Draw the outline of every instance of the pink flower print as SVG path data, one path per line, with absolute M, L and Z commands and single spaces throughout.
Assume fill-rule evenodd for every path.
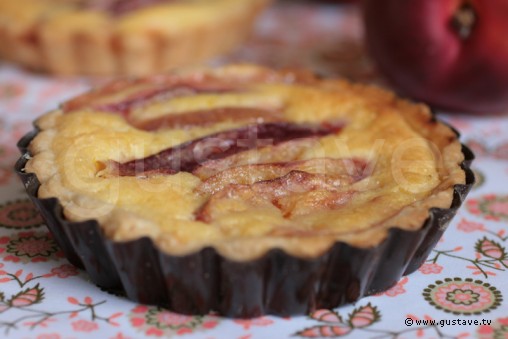
M 436 263 L 424 263 L 418 270 L 424 274 L 440 274 L 444 267 Z
M 311 313 L 310 317 L 313 319 L 324 322 L 337 323 L 341 323 L 342 319 L 339 314 L 336 313 L 330 310 L 325 309 L 321 309 L 315 311 Z
M 500 214 L 507 214 L 508 212 L 508 201 L 499 201 L 492 203 L 490 206 L 490 211 Z
M 107 318 L 108 323 L 114 326 L 118 326 L 120 325 L 119 323 L 115 321 L 115 319 L 121 317 L 123 314 L 123 312 L 116 312 Z
M 0 252 L 5 252 L 8 254 L 2 259 L 5 261 L 19 262 L 21 261 L 25 263 L 32 262 L 48 261 L 50 259 L 57 260 L 63 257 L 63 252 L 58 247 L 56 243 L 50 234 L 46 232 L 35 232 L 22 232 L 12 234 L 10 238 L 5 239 L 5 237 L 0 239 Z
M 489 293 L 485 293 L 485 290 L 481 287 L 476 286 L 469 283 L 451 283 L 453 284 L 446 285 L 437 291 L 436 296 L 442 304 L 447 306 L 452 309 L 456 310 L 459 309 L 468 310 L 470 305 L 479 303 L 482 306 L 492 302 L 492 297 Z
M 503 260 L 507 258 L 507 255 L 504 248 L 498 243 L 488 239 L 485 237 L 478 241 L 475 246 L 476 251 L 487 257 L 499 260 Z
M 502 260 L 501 263 L 502 263 L 504 267 L 508 268 L 508 259 L 506 260 Z
M 64 278 L 69 278 L 67 277 L 78 275 L 79 273 L 78 269 L 74 266 L 70 264 L 64 264 L 60 266 L 52 269 L 51 268 L 51 272 L 43 276 L 47 277 L 56 276 L 63 279 Z
M 138 305 L 131 311 L 134 313 L 138 313 L 143 314 L 149 311 L 149 307 L 145 305 Z
M 350 314 L 349 322 L 351 326 L 357 328 L 361 328 L 369 326 L 380 319 L 380 314 L 376 307 L 374 307 L 369 303 L 368 305 L 355 309 L 351 315 Z
M 39 283 L 35 287 L 27 289 L 18 293 L 9 300 L 8 303 L 11 306 L 20 308 L 21 307 L 25 307 L 30 306 L 34 304 L 39 303 L 43 300 L 44 296 L 43 289 L 39 287 Z
M 455 290 L 447 293 L 446 300 L 452 301 L 453 303 L 458 304 L 470 305 L 478 301 L 480 295 L 470 290 L 466 290 L 456 289 Z
M 136 307 L 131 311 L 133 316 L 131 317 L 130 322 L 131 320 L 131 325 L 136 328 L 144 326 L 146 322 L 145 315 L 149 310 L 149 307 L 144 305 L 139 305 Z
M 162 329 L 169 328 L 178 330 L 177 334 L 192 333 L 192 328 L 198 324 L 196 321 L 195 317 L 171 312 L 166 310 L 158 310 L 154 311 L 150 310 L 146 318 L 147 324 L 155 326 L 158 329 Z
M 495 272 L 483 270 L 483 272 L 478 266 L 468 265 L 465 267 L 474 271 L 471 273 L 474 275 L 479 275 L 483 274 L 489 276 L 496 276 L 496 274 Z
M 26 256 L 30 257 L 41 256 L 48 256 L 53 253 L 57 250 L 53 243 L 50 243 L 46 237 L 36 237 L 33 236 L 29 237 L 24 237 L 17 240 L 11 241 L 7 248 L 7 252 L 16 254 L 16 256 Z
M 23 325 L 29 327 L 33 328 L 37 327 L 46 328 L 51 325 L 51 323 L 57 322 L 57 320 L 53 318 L 49 317 L 51 318 L 47 318 L 41 321 L 32 321 L 24 322 Z
M 109 338 L 112 339 L 132 339 L 134 338 L 125 335 L 121 332 L 120 332 L 115 335 L 115 336 Z
M 447 312 L 453 312 L 456 314 L 477 314 L 497 308 L 500 304 L 501 298 L 500 292 L 493 286 L 489 284 L 485 284 L 478 280 L 474 281 L 468 277 L 464 282 L 459 278 L 450 279 L 448 278 L 443 281 L 436 281 L 436 285 L 433 284 L 424 290 L 423 297 L 432 305 Z
M 469 221 L 463 218 L 459 223 L 457 227 L 460 230 L 464 232 L 469 233 L 476 231 L 484 231 L 485 229 L 483 224 L 475 222 Z
M 149 336 L 153 336 L 162 337 L 164 335 L 164 331 L 156 328 L 149 328 L 146 332 L 147 335 Z
M 406 289 L 405 291 L 404 286 L 408 281 L 410 279 L 406 276 L 407 277 L 402 278 L 397 284 L 388 290 L 387 291 L 376 294 L 376 296 L 378 296 L 385 295 L 390 297 L 394 297 L 400 294 L 406 293 Z
M 334 338 L 346 335 L 351 332 L 352 328 L 344 324 L 338 324 L 333 326 L 329 325 L 320 325 L 305 329 L 294 334 L 297 336 L 308 338 Z
M 498 231 L 497 234 L 498 237 L 503 238 L 506 232 L 506 230 L 502 229 Z
M 47 334 L 40 334 L 38 337 L 37 335 L 37 339 L 61 339 L 61 336 L 57 333 L 51 333 Z
M 71 325 L 74 331 L 79 332 L 91 332 L 96 330 L 100 327 L 95 322 L 84 320 L 79 320 L 72 322 Z
M 467 202 L 467 206 L 469 210 L 472 214 L 479 215 L 483 215 L 485 219 L 498 221 L 502 219 L 508 219 L 508 196 L 504 196 L 498 195 L 490 194 L 482 197 L 478 199 L 472 199 Z
M 504 144 L 499 145 L 495 148 L 493 152 L 493 156 L 498 159 L 504 160 L 508 160 L 508 143 L 504 143 Z
M 3 100 L 10 100 L 21 96 L 26 90 L 25 85 L 22 83 L 9 81 L 11 82 L 3 83 L 5 84 L 0 84 L 0 99 Z
M 12 201 L 0 206 L 0 226 L 8 228 L 26 228 L 37 227 L 42 225 L 43 221 L 39 213 L 31 201 L 27 199 Z
M 2 277 L 4 278 L 0 278 L 0 283 L 7 282 L 11 281 L 13 279 L 10 277 Z M 4 270 L 2 270 L 0 269 L 0 275 L 6 275 L 9 273 Z M 4 264 L 2 263 L 0 263 L 0 268 L 2 268 L 4 267 Z M 0 313 L 2 310 L 2 308 L 0 308 Z
M 252 325 L 253 326 L 267 326 L 272 324 L 273 322 L 274 321 L 266 317 L 257 317 L 259 318 L 249 319 L 241 319 L 233 320 L 233 322 L 240 325 L 246 330 L 250 329 Z
M 157 336 L 167 336 L 180 335 L 202 330 L 207 330 L 216 327 L 219 318 L 212 316 L 191 316 L 174 313 L 161 308 L 142 305 L 137 305 L 130 313 L 129 318 L 131 325 L 141 331 L 146 335 Z M 110 319 L 122 314 L 111 315 Z
M 466 204 L 469 211 L 471 213 L 475 215 L 479 215 L 482 213 L 480 209 L 479 208 L 479 201 L 476 199 L 471 199 L 467 200 Z
M 355 329 L 365 328 L 380 320 L 380 314 L 376 306 L 373 306 L 370 302 L 366 305 L 355 308 L 352 313 L 348 315 L 347 321 L 343 321 L 341 316 L 337 313 L 333 311 L 323 309 L 312 312 L 309 318 L 320 321 L 325 323 L 325 325 L 318 325 L 303 329 L 294 334 L 297 336 L 308 338 L 333 338 L 346 335 Z
M 93 301 L 91 297 L 87 296 L 88 297 L 85 297 L 83 302 L 81 302 L 77 299 L 73 297 L 68 297 L 67 300 L 70 303 L 76 305 L 82 305 L 80 306 L 88 305 L 92 305 L 93 303 Z
M 488 325 L 484 325 L 480 326 L 477 332 L 482 336 L 483 335 L 489 335 L 494 333 L 494 330 L 492 326 Z
M 478 327 L 477 332 L 477 337 L 480 339 L 491 339 L 495 338 L 498 339 L 508 338 L 508 318 L 499 318 L 488 325 L 483 325 Z

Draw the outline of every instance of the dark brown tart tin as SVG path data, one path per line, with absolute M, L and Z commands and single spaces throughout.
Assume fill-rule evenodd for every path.
M 466 184 L 455 186 L 452 204 L 448 209 L 432 208 L 423 226 L 415 231 L 407 231 L 394 227 L 389 230 L 387 238 L 376 247 L 365 249 L 356 248 L 339 241 L 322 255 L 313 259 L 303 259 L 292 256 L 279 249 L 273 249 L 258 259 L 245 262 L 235 262 L 218 254 L 214 248 L 205 248 L 196 253 L 184 256 L 171 256 L 157 249 L 152 240 L 146 237 L 126 242 L 117 242 L 106 239 L 97 221 L 71 222 L 64 219 L 61 206 L 56 198 L 44 199 L 36 198 L 40 184 L 35 174 L 24 173 L 24 167 L 30 156 L 28 146 L 38 132 L 34 130 L 19 141 L 18 146 L 23 155 L 16 164 L 15 168 L 33 202 L 41 213 L 48 227 L 72 264 L 85 269 L 94 283 L 107 290 L 124 292 L 128 298 L 137 302 L 162 306 L 179 313 L 192 314 L 206 314 L 211 312 L 230 317 L 246 318 L 268 314 L 284 316 L 308 313 L 313 310 L 323 308 L 333 308 L 356 301 L 360 298 L 386 290 L 392 286 L 404 275 L 412 273 L 423 263 L 442 235 L 474 183 L 474 174 L 469 167 L 475 155 L 466 147 L 462 145 L 465 161 L 461 164 L 466 176 Z

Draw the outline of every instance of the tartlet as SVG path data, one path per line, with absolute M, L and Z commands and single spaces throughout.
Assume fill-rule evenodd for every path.
M 475 178 L 468 167 L 473 154 L 459 142 L 456 131 L 435 119 L 427 107 L 397 98 L 393 93 L 375 87 L 338 80 L 319 79 L 303 71 L 278 71 L 251 65 L 235 65 L 212 69 L 195 69 L 135 80 L 120 80 L 73 99 L 37 120 L 37 130 L 19 142 L 25 154 L 16 166 L 32 198 L 72 263 L 85 267 L 94 282 L 105 288 L 124 290 L 129 298 L 145 303 L 158 304 L 183 313 L 216 313 L 236 317 L 251 317 L 266 314 L 301 314 L 317 308 L 338 306 L 391 287 L 403 275 L 416 270 L 427 257 L 470 189 Z
M 20 64 L 32 69 L 63 75 L 143 75 L 152 74 L 177 67 L 198 64 L 212 57 L 229 51 L 247 35 L 259 13 L 272 0 L 63 0 L 0 0 L 0 57 Z

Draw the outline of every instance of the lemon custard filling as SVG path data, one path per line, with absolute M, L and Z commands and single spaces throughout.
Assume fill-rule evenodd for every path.
M 32 157 L 25 170 L 36 173 L 41 183 L 38 197 L 58 197 L 69 220 L 97 219 L 108 237 L 120 241 L 150 236 L 165 252 L 181 255 L 209 246 L 228 256 L 241 260 L 257 257 L 274 246 L 303 257 L 319 255 L 338 240 L 362 247 L 373 246 L 381 241 L 390 227 L 414 230 L 421 226 L 432 207 L 449 208 L 452 198 L 454 185 L 464 183 L 464 173 L 460 167 L 463 158 L 457 138 L 452 130 L 434 120 L 426 107 L 398 99 L 390 92 L 363 85 L 354 85 L 338 80 L 322 80 L 250 66 L 230 66 L 211 70 L 188 71 L 154 78 L 150 81 L 120 82 L 84 95 L 66 103 L 59 109 L 38 120 L 40 132 L 31 148 Z

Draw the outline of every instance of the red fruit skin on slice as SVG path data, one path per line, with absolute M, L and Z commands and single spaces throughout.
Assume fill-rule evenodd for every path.
M 143 159 L 137 159 L 123 163 L 114 162 L 109 166 L 118 176 L 140 176 L 151 174 L 174 174 L 182 171 L 192 172 L 206 162 L 221 159 L 249 150 L 270 145 L 276 145 L 283 142 L 297 139 L 319 137 L 339 133 L 344 124 L 327 124 L 326 126 L 305 124 L 283 123 L 265 123 L 221 132 L 200 138 L 165 150 Z

